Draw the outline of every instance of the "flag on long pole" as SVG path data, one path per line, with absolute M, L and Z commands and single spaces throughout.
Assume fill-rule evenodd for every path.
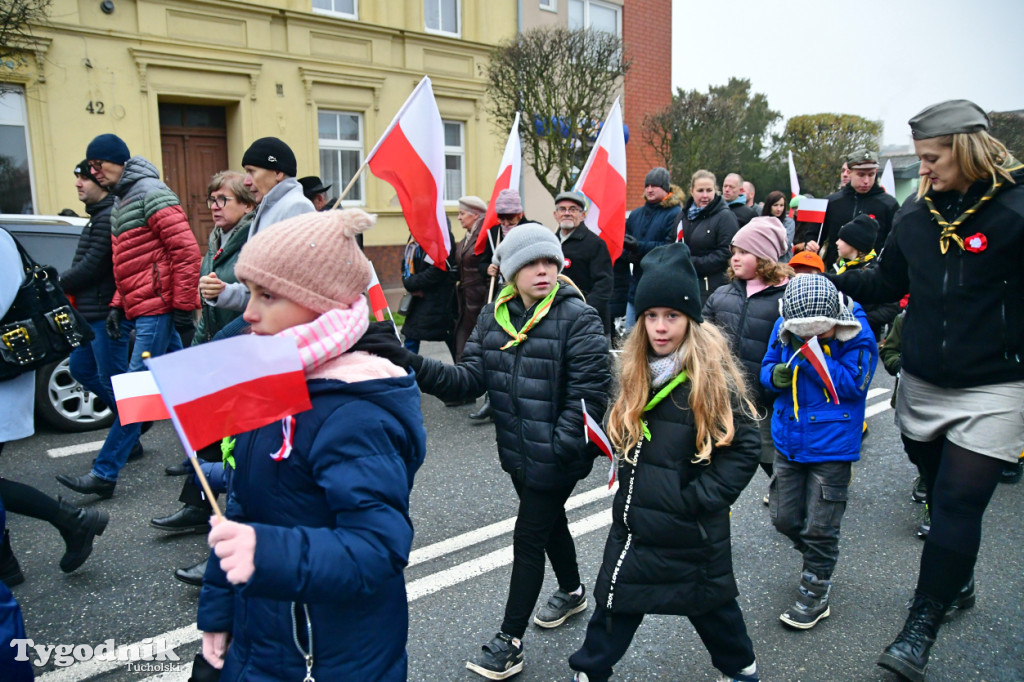
M 791 188 L 791 198 L 795 197 L 800 194 L 800 188 L 799 181 L 795 167 L 793 155 L 792 151 L 788 151 L 788 160 L 789 176 Z
M 896 188 L 893 168 L 891 159 L 888 159 L 881 175 L 879 184 L 890 196 L 895 198 Z
M 520 113 L 517 112 L 508 137 L 481 230 L 474 247 L 474 254 L 480 255 L 484 252 L 490 228 L 497 223 L 497 215 L 495 207 L 497 196 L 504 189 L 518 189 L 520 183 L 522 158 L 519 130 Z
M 447 217 L 444 209 L 443 182 L 445 170 L 443 126 L 429 77 L 424 76 L 403 105 L 367 157 L 366 162 L 373 173 L 393 186 L 397 194 L 405 219 L 414 238 L 437 267 L 446 270 L 446 260 L 452 249 Z
M 834 404 L 839 404 L 839 398 L 833 381 L 825 360 L 825 356 L 818 340 L 817 336 L 813 336 L 797 350 L 787 363 L 788 368 L 800 354 L 802 354 L 821 379 Z
M 616 476 L 616 464 L 612 448 L 610 441 L 597 420 L 590 416 L 586 409 L 585 400 L 581 399 L 582 408 L 584 420 L 584 436 L 586 442 L 593 442 L 609 459 L 611 463 L 608 479 L 608 486 L 609 488 L 614 484 Z
M 622 253 L 625 230 L 626 200 L 626 165 L 625 138 L 620 104 L 617 97 L 606 117 L 591 153 L 576 181 L 574 189 L 583 193 L 591 202 L 585 220 L 586 225 L 605 241 L 613 264 Z

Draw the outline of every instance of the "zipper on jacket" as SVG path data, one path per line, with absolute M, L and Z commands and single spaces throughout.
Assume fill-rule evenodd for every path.
M 612 612 L 613 605 L 615 584 L 620 570 L 632 543 L 632 532 L 629 526 L 628 518 L 636 473 L 644 438 L 642 435 L 636 446 L 630 478 L 622 515 L 623 524 L 627 532 L 627 536 L 622 550 L 616 562 L 610 581 L 608 595 L 606 602 L 606 609 Z M 643 423 L 645 431 L 648 423 L 644 419 Z

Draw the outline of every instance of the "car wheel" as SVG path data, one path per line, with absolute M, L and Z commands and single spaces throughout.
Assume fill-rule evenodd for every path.
M 59 362 L 47 365 L 37 371 L 35 401 L 36 416 L 47 424 L 59 430 L 70 432 L 78 432 L 110 427 L 115 418 L 115 413 L 99 396 L 87 390 L 70 374 L 68 358 Z

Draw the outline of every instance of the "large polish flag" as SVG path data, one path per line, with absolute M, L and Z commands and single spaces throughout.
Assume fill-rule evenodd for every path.
M 520 184 L 522 157 L 519 130 L 520 113 L 517 112 L 504 150 L 499 169 L 484 218 L 482 227 L 474 247 L 474 254 L 481 255 L 484 251 L 488 236 L 488 229 L 497 223 L 497 216 L 495 205 L 498 194 L 504 189 L 518 189 Z
M 437 267 L 446 269 L 446 260 L 452 248 L 443 197 L 444 161 L 444 135 L 442 122 L 434 97 L 429 77 L 424 76 L 403 105 L 367 157 L 367 163 L 374 174 L 392 185 L 396 192 L 411 234 Z
M 200 345 L 147 360 L 147 364 L 182 441 L 196 450 L 229 436 L 246 432 L 311 408 L 303 367 L 295 339 L 290 337 L 244 335 Z
M 788 151 L 788 160 L 789 176 L 791 187 L 791 198 L 795 197 L 800 194 L 800 187 L 793 157 L 792 151 Z
M 800 201 L 797 214 L 797 220 L 802 222 L 815 223 L 824 223 L 828 201 L 827 199 L 820 199 L 803 197 Z
M 606 242 L 612 262 L 616 261 L 622 253 L 625 230 L 626 204 L 626 163 L 625 140 L 621 110 L 617 97 L 606 118 L 590 155 L 576 182 L 574 189 L 583 193 L 591 203 L 585 219 L 586 225 Z
M 122 425 L 146 421 L 155 421 L 169 418 L 169 414 L 151 374 L 149 371 L 138 371 L 111 376 L 111 382 L 115 397 L 118 417 Z

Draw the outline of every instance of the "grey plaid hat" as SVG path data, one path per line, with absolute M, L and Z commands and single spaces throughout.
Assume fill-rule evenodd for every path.
M 862 326 L 844 302 L 834 284 L 824 276 L 816 275 L 802 275 L 794 278 L 788 283 L 783 297 L 780 301 L 780 311 L 784 321 L 780 329 L 779 338 L 784 343 L 788 343 L 790 334 L 806 339 L 827 332 L 835 326 L 835 338 L 839 341 L 846 341 L 858 336 Z

